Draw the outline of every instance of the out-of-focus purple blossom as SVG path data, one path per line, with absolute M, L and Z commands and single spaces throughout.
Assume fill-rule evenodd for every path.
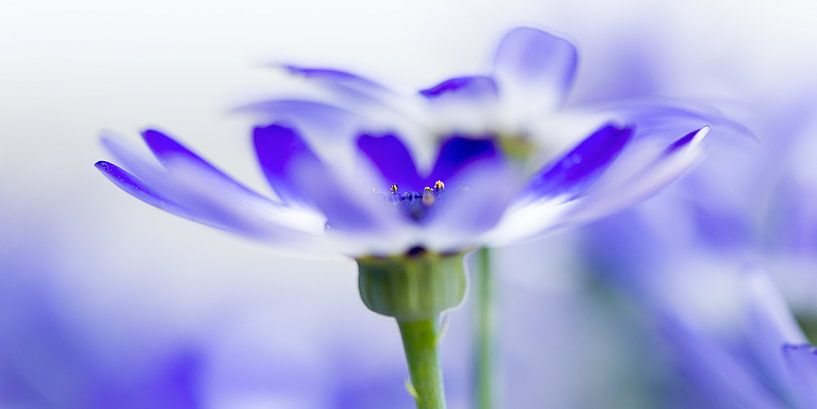
M 746 272 L 737 278 L 735 294 L 739 299 L 728 299 L 720 308 L 734 308 L 734 320 L 703 328 L 699 322 L 687 322 L 674 311 L 667 315 L 663 325 L 668 343 L 674 348 L 676 363 L 682 374 L 700 393 L 697 397 L 710 408 L 774 408 L 783 407 L 810 408 L 817 404 L 817 391 L 814 383 L 817 372 L 817 356 L 798 327 L 782 299 L 762 272 Z
M 0 407 L 14 409 L 73 408 L 128 409 L 151 408 L 191 409 L 204 407 L 200 395 L 200 383 L 204 362 L 202 351 L 196 343 L 179 340 L 172 342 L 159 341 L 161 329 L 156 328 L 156 337 L 83 324 L 81 318 L 72 314 L 52 272 L 59 268 L 51 262 L 45 240 L 30 241 L 18 237 L 16 243 L 0 241 L 0 317 Z
M 502 41 L 495 55 L 493 74 L 450 79 L 413 95 L 429 107 L 417 118 L 405 97 L 360 76 L 337 70 L 289 66 L 284 68 L 342 94 L 347 107 L 314 100 L 272 100 L 259 105 L 276 123 L 255 128 L 253 136 L 259 164 L 278 198 L 272 199 L 250 190 L 165 134 L 154 130 L 144 131 L 143 138 L 160 164 L 139 154 L 117 138 L 105 137 L 104 144 L 125 168 L 103 161 L 96 166 L 118 186 L 141 200 L 172 213 L 234 233 L 301 249 L 336 252 L 354 256 L 368 254 L 399 254 L 418 247 L 445 253 L 487 245 L 498 245 L 596 219 L 645 198 L 679 176 L 695 162 L 708 129 L 701 121 L 717 118 L 678 108 L 627 105 L 594 112 L 595 121 L 582 116 L 583 132 L 553 145 L 548 133 L 534 130 L 528 120 L 494 118 L 482 127 L 470 127 L 482 115 L 476 107 L 488 102 L 497 115 L 524 115 L 529 118 L 555 111 L 571 86 L 576 71 L 576 50 L 568 41 L 534 29 L 520 28 L 511 31 Z M 544 142 L 546 158 L 532 175 L 522 174 L 506 155 L 507 139 Z M 444 126 L 421 125 L 422 146 L 435 146 L 436 158 L 430 163 L 414 150 L 418 138 L 404 124 L 418 121 L 437 121 L 438 112 L 450 112 L 449 105 L 467 114 Z M 335 123 L 328 127 L 346 143 L 323 146 L 312 134 L 334 112 L 339 119 L 364 117 L 367 121 L 351 120 L 348 128 Z M 550 125 L 572 115 L 561 113 L 546 121 Z M 351 103 L 349 95 L 366 102 Z
M 680 407 L 786 407 L 809 408 L 815 405 L 813 387 L 807 385 L 813 377 L 814 354 L 790 313 L 786 302 L 795 307 L 799 321 L 809 323 L 811 311 L 802 305 L 814 305 L 814 259 L 808 256 L 809 210 L 808 176 L 814 166 L 796 158 L 804 156 L 813 140 L 813 97 L 809 96 L 764 109 L 762 117 L 745 116 L 745 121 L 759 137 L 755 140 L 726 138 L 710 141 L 710 154 L 695 171 L 661 195 L 628 212 L 591 226 L 585 233 L 587 255 L 594 269 L 653 316 L 664 333 L 664 345 L 651 348 L 657 354 L 664 353 L 680 370 L 676 385 L 682 389 Z M 781 286 L 786 303 L 776 294 L 773 283 Z M 750 271 L 763 268 L 764 273 Z

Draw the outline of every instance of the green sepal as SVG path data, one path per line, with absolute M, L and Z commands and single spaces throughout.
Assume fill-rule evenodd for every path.
M 362 300 L 371 311 L 404 321 L 433 318 L 438 317 L 440 313 L 460 305 L 464 298 L 467 285 L 462 253 L 443 255 L 431 252 L 422 252 L 421 254 L 386 257 L 361 257 L 356 260 L 359 267 L 359 289 Z

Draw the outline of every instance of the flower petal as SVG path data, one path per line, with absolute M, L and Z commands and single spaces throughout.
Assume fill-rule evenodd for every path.
M 428 125 L 433 133 L 440 134 L 446 134 L 456 131 L 462 133 L 484 133 L 488 130 L 496 128 L 498 107 L 500 103 L 496 81 L 490 76 L 480 75 L 450 78 L 432 87 L 419 91 L 419 101 L 424 109 L 425 117 L 430 118 Z
M 260 114 L 262 120 L 269 122 L 283 122 L 292 124 L 302 130 L 304 134 L 322 141 L 332 141 L 353 136 L 351 130 L 355 129 L 361 118 L 357 113 L 330 103 L 304 99 L 272 99 L 251 104 L 237 108 L 236 111 Z
M 553 109 L 563 102 L 574 80 L 578 62 L 577 50 L 569 41 L 536 29 L 525 27 L 519 27 L 507 33 L 500 43 L 496 52 L 494 62 L 494 72 L 499 81 L 500 92 L 518 101 L 518 106 L 532 106 L 536 109 Z
M 315 215 L 278 205 L 256 194 L 251 194 L 213 173 L 207 165 L 182 155 L 166 157 L 165 167 L 153 165 L 148 158 L 131 149 L 125 142 L 110 136 L 105 136 L 102 141 L 105 147 L 133 173 L 129 173 L 106 165 L 106 174 L 114 178 L 114 182 L 139 198 L 155 205 L 153 196 L 172 204 L 175 208 L 162 208 L 176 214 L 207 225 L 256 239 L 282 241 L 295 245 L 304 241 L 317 245 L 317 239 L 323 235 L 323 220 Z M 138 183 L 139 188 L 133 187 L 132 183 Z
M 389 184 L 396 184 L 400 190 L 417 191 L 423 189 L 423 181 L 420 177 L 411 154 L 401 140 L 395 134 L 387 134 L 380 136 L 364 134 L 358 138 L 358 147 L 379 170 L 385 182 Z
M 546 196 L 534 201 L 525 196 L 507 212 L 495 229 L 488 234 L 486 240 L 494 245 L 503 245 L 520 239 L 532 237 L 592 221 L 615 212 L 646 198 L 655 193 L 681 175 L 693 165 L 701 154 L 701 141 L 708 131 L 708 127 L 692 132 L 693 137 L 686 135 L 656 154 L 651 155 L 644 165 L 633 166 L 628 161 L 629 157 L 622 157 L 612 166 L 583 194 L 573 200 L 564 201 L 561 197 L 550 197 Z
M 497 85 L 494 79 L 489 76 L 468 76 L 456 77 L 445 80 L 429 88 L 418 91 L 421 95 L 431 100 L 444 99 L 448 97 L 455 96 L 464 99 L 477 101 L 485 99 L 494 99 L 497 95 Z
M 709 130 L 708 126 L 689 133 L 675 141 L 650 160 L 643 166 L 638 166 L 635 160 L 627 164 L 629 158 L 622 158 L 620 166 L 614 171 L 609 173 L 586 195 L 575 200 L 576 210 L 569 218 L 569 224 L 573 225 L 588 222 L 618 211 L 626 207 L 649 197 L 679 177 L 696 163 L 702 152 L 702 141 Z
M 279 197 L 287 203 L 310 206 L 310 202 L 297 185 L 293 184 L 293 170 L 291 165 L 295 161 L 308 162 L 317 172 L 325 173 L 325 166 L 315 154 L 299 133 L 292 128 L 276 124 L 262 127 L 256 127 L 253 132 L 254 147 L 263 172 L 268 182 Z
M 484 236 L 484 241 L 490 245 L 497 246 L 506 245 L 519 240 L 539 236 L 558 228 L 563 218 L 573 208 L 573 202 L 564 202 L 555 198 L 544 198 L 533 202 L 518 203 L 512 204 L 494 228 Z
M 136 177 L 112 163 L 105 161 L 97 161 L 94 166 L 99 170 L 113 183 L 129 194 L 142 201 L 158 208 L 183 217 L 194 220 L 198 220 L 196 216 L 187 210 L 156 193 Z
M 478 138 L 474 138 L 455 134 L 446 138 L 443 142 L 441 146 L 434 166 L 425 179 L 426 186 L 431 186 L 435 181 L 439 180 L 444 182 L 454 177 L 465 168 L 479 161 L 496 158 L 500 156 L 500 154 L 493 139 L 488 137 Z
M 327 235 L 332 239 L 349 247 L 347 254 L 367 255 L 380 255 L 397 254 L 408 249 L 414 244 L 417 226 L 410 222 L 405 215 L 384 196 L 384 192 L 377 189 L 380 179 L 375 175 L 376 170 L 364 167 L 356 168 L 353 175 L 343 174 L 336 169 L 316 168 L 307 160 L 303 161 L 295 159 L 292 164 L 292 184 L 296 186 L 326 218 Z
M 476 162 L 447 182 L 444 191 L 438 196 L 423 223 L 426 236 L 423 241 L 428 247 L 438 251 L 454 251 L 482 244 L 480 235 L 495 226 L 518 194 L 522 186 L 519 182 L 521 179 L 507 163 L 498 157 L 490 157 Z
M 638 134 L 651 135 L 659 134 L 670 135 L 676 135 L 694 129 L 710 126 L 718 130 L 719 134 L 730 133 L 744 137 L 748 136 L 754 138 L 753 133 L 741 124 L 729 119 L 716 109 L 700 104 L 691 104 L 665 98 L 639 98 L 629 100 L 610 102 L 586 106 L 585 109 L 613 118 L 626 123 L 634 123 L 639 130 Z
M 214 176 L 219 178 L 225 182 L 229 183 L 251 195 L 258 195 L 258 193 L 237 181 L 168 135 L 162 132 L 153 129 L 149 129 L 142 132 L 143 139 L 159 161 L 166 165 L 168 161 L 179 157 L 183 157 L 192 162 L 199 164 L 202 168 L 211 171 Z
M 142 181 L 135 176 L 109 162 L 99 161 L 95 165 L 106 177 L 123 190 L 138 199 L 153 206 L 178 216 L 219 229 L 245 235 L 254 235 L 238 225 L 232 217 L 212 210 L 206 210 L 199 207 L 195 209 L 189 209 L 155 192 L 153 188 L 149 187 Z M 168 191 L 164 191 L 165 194 L 178 198 Z
M 315 208 L 326 217 L 328 228 L 343 231 L 376 231 L 385 229 L 403 221 L 396 211 L 390 211 L 388 202 L 370 192 L 372 188 L 377 189 L 378 184 L 367 175 L 359 174 L 351 176 L 342 174 L 343 169 L 339 167 L 330 168 L 322 162 L 294 129 L 277 124 L 264 127 L 257 127 L 254 132 L 255 145 L 259 160 L 266 176 L 272 186 L 285 201 L 303 204 Z
M 771 409 L 780 408 L 780 396 L 768 388 L 768 384 L 759 375 L 747 359 L 723 343 L 713 334 L 707 333 L 666 313 L 659 315 L 662 334 L 675 357 L 677 369 L 688 377 L 692 392 L 702 393 L 713 400 L 710 407 L 718 407 Z
M 288 73 L 300 76 L 309 80 L 317 81 L 326 86 L 342 88 L 347 91 L 353 91 L 363 95 L 375 93 L 380 93 L 389 91 L 386 87 L 372 80 L 351 72 L 332 68 L 318 67 L 308 67 L 291 64 L 285 64 L 280 67 L 285 69 Z
M 799 407 L 817 407 L 817 350 L 813 345 L 807 344 L 786 344 L 782 347 L 785 361 L 790 372 L 789 374 L 793 384 L 791 392 Z
M 566 200 L 571 200 L 582 193 L 594 182 L 598 179 L 601 175 L 619 155 L 630 140 L 633 134 L 633 127 L 619 127 L 608 124 L 596 131 L 556 161 L 544 167 L 532 180 L 527 189 L 528 194 L 536 198 L 556 196 L 566 196 Z

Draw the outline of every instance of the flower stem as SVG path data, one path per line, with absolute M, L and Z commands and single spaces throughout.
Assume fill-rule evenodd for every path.
M 495 317 L 494 294 L 493 290 L 494 280 L 491 268 L 491 256 L 489 248 L 482 248 L 476 251 L 476 269 L 474 278 L 476 295 L 475 304 L 475 339 L 473 384 L 475 405 L 475 409 L 493 409 L 495 397 L 494 372 Z
M 446 409 L 442 370 L 439 364 L 437 344 L 440 337 L 436 317 L 431 319 L 407 320 L 397 320 L 401 334 L 408 366 L 417 409 Z

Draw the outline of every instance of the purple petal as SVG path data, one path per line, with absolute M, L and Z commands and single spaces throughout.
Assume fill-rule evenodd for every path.
M 214 167 L 200 157 L 168 135 L 156 130 L 149 129 L 142 132 L 143 139 L 147 145 L 155 155 L 162 163 L 166 164 L 169 159 L 175 156 L 183 156 L 189 159 L 197 162 L 214 170 Z
M 122 163 L 129 168 L 132 174 L 104 162 L 98 166 L 118 185 L 135 196 L 155 206 L 161 206 L 164 202 L 173 203 L 174 207 L 160 207 L 175 214 L 207 225 L 253 238 L 283 240 L 290 242 L 300 241 L 314 234 L 323 234 L 323 222 L 319 216 L 294 209 L 280 206 L 256 194 L 248 194 L 246 190 L 237 188 L 235 184 L 216 175 L 205 165 L 183 156 L 176 156 L 169 159 L 165 168 L 156 166 L 146 157 L 135 151 L 124 141 L 112 136 L 104 136 L 102 140 L 105 147 Z M 156 201 L 152 196 L 158 197 L 161 201 Z
M 441 251 L 455 250 L 478 244 L 479 235 L 495 226 L 499 221 L 519 192 L 519 178 L 501 157 L 489 157 L 478 161 L 446 183 L 445 188 L 429 211 L 427 219 L 423 220 L 429 235 L 426 239 L 431 247 Z
M 394 95 L 393 91 L 374 81 L 359 75 L 346 71 L 329 68 L 304 67 L 295 65 L 282 65 L 288 73 L 300 76 L 314 83 L 337 96 L 343 99 L 337 102 L 346 107 L 348 103 L 357 104 L 383 103 Z
M 316 208 L 326 217 L 326 223 L 329 228 L 345 231 L 374 231 L 382 228 L 387 224 L 396 222 L 395 212 L 385 215 L 382 209 L 388 208 L 386 201 L 379 197 L 361 197 L 361 191 L 369 194 L 369 189 L 350 186 L 331 169 L 322 162 L 294 129 L 274 124 L 264 127 L 257 127 L 254 131 L 254 138 L 257 155 L 265 175 L 273 188 L 286 202 L 297 203 Z M 367 186 L 368 180 L 360 174 L 354 182 Z
M 288 184 L 325 216 L 327 229 L 331 232 L 346 233 L 360 233 L 362 238 L 367 233 L 381 233 L 380 240 L 386 239 L 386 232 L 402 222 L 403 218 L 389 202 L 377 191 L 376 182 L 366 174 L 356 174 L 345 179 L 336 172 L 314 161 L 309 155 L 295 155 L 289 159 Z M 368 186 L 375 187 L 374 193 Z
M 662 154 L 665 150 L 651 153 L 646 161 L 640 159 L 631 153 L 638 150 L 636 142 L 640 139 L 635 135 L 630 146 L 612 166 L 607 166 L 600 179 L 596 181 L 582 194 L 567 202 L 555 199 L 531 201 L 529 195 L 521 195 L 519 201 L 500 223 L 489 239 L 493 245 L 503 245 L 521 239 L 590 222 L 625 208 L 649 197 L 679 177 L 697 161 L 701 152 L 701 142 L 707 131 L 707 127 L 696 132 L 695 136 L 687 143 L 676 149 L 669 155 Z
M 263 127 L 256 127 L 253 132 L 253 137 L 256 154 L 266 179 L 279 197 L 286 202 L 306 205 L 310 204 L 308 199 L 297 185 L 293 184 L 292 163 L 296 160 L 309 163 L 316 172 L 325 172 L 325 166 L 298 133 L 294 129 L 276 124 Z
M 506 86 L 509 91 L 521 93 L 525 97 L 542 101 L 547 105 L 553 107 L 563 102 L 574 80 L 578 62 L 577 52 L 574 46 L 566 40 L 533 28 L 519 27 L 506 34 L 497 49 L 494 61 L 494 70 L 500 81 L 500 92 L 506 92 Z
M 576 208 L 568 223 L 572 225 L 588 222 L 613 213 L 650 197 L 682 175 L 696 163 L 702 152 L 702 142 L 709 129 L 705 127 L 694 132 L 691 138 L 685 135 L 661 151 L 645 158 L 629 157 L 622 157 L 614 167 L 605 172 L 605 177 L 594 186 L 591 192 L 576 200 Z
M 249 194 L 259 196 L 256 192 L 244 185 L 240 183 L 171 137 L 166 134 L 156 130 L 150 129 L 143 131 L 142 135 L 145 142 L 160 162 L 166 165 L 174 159 L 181 157 L 199 165 L 224 181 L 233 185 Z
M 791 393 L 800 407 L 817 407 L 817 350 L 813 345 L 807 344 L 801 344 L 797 345 L 789 344 L 784 344 L 783 351 L 785 361 L 790 371 L 790 375 L 793 383 Z
M 555 162 L 548 165 L 538 174 L 532 180 L 527 190 L 533 197 L 537 198 L 561 195 L 568 195 L 572 199 L 586 191 L 588 187 L 600 177 L 619 155 L 631 139 L 633 134 L 633 127 L 619 127 L 612 125 L 606 125 L 585 139 L 581 143 Z
M 598 104 L 594 106 L 587 106 L 587 109 L 613 117 L 623 122 L 635 124 L 639 130 L 639 134 L 650 135 L 662 134 L 667 135 L 676 135 L 682 132 L 707 126 L 715 127 L 720 134 L 732 134 L 744 138 L 748 136 L 756 140 L 755 135 L 743 125 L 723 116 L 721 112 L 709 107 L 699 104 L 689 104 L 663 98 L 644 98 Z
M 224 230 L 236 232 L 246 232 L 245 228 L 240 228 L 233 218 L 229 217 L 222 213 L 200 208 L 190 209 L 158 193 L 137 177 L 109 162 L 99 161 L 95 165 L 107 178 L 124 191 L 134 197 L 148 204 L 176 215 L 190 220 Z
M 780 396 L 770 389 L 766 380 L 760 377 L 750 360 L 731 349 L 712 334 L 701 331 L 701 328 L 691 326 L 672 315 L 659 312 L 659 323 L 662 335 L 673 355 L 676 368 L 686 380 L 689 387 L 711 400 L 714 407 L 771 409 L 780 408 Z
M 499 152 L 492 138 L 471 138 L 459 135 L 453 135 L 444 140 L 440 148 L 436 161 L 432 170 L 425 179 L 425 184 L 430 187 L 435 181 L 440 180 L 444 182 L 451 179 L 464 169 L 474 163 L 482 160 L 496 158 L 500 156 Z
M 462 76 L 448 79 L 432 87 L 418 91 L 420 94 L 427 98 L 432 99 L 443 97 L 447 95 L 454 94 L 460 95 L 466 98 L 480 99 L 488 97 L 493 98 L 497 96 L 497 85 L 493 78 L 489 76 Z
M 168 200 L 155 192 L 133 175 L 113 164 L 105 161 L 99 161 L 95 163 L 95 167 L 101 171 L 109 180 L 129 194 L 142 201 L 161 209 L 177 214 L 187 214 L 187 211 L 183 210 L 180 206 Z
M 351 135 L 348 131 L 358 122 L 359 116 L 351 111 L 329 103 L 309 100 L 295 99 L 272 99 L 237 108 L 237 111 L 244 112 L 258 113 L 270 121 L 292 123 L 308 135 L 320 137 L 330 140 L 334 140 Z
M 358 147 L 372 162 L 379 170 L 385 182 L 389 184 L 396 184 L 400 190 L 417 191 L 423 189 L 423 181 L 418 174 L 414 161 L 409 151 L 399 138 L 393 134 L 378 136 L 363 134 L 358 138 Z
M 338 84 L 343 84 L 347 86 L 352 86 L 356 88 L 385 89 L 382 85 L 374 81 L 354 73 L 349 72 L 332 68 L 314 67 L 307 67 L 290 64 L 284 64 L 282 67 L 290 73 L 302 76 L 309 79 L 321 80 Z
M 671 155 L 689 145 L 695 138 L 699 133 L 700 129 L 693 131 L 678 139 L 671 144 L 665 149 L 664 154 L 668 156 Z

